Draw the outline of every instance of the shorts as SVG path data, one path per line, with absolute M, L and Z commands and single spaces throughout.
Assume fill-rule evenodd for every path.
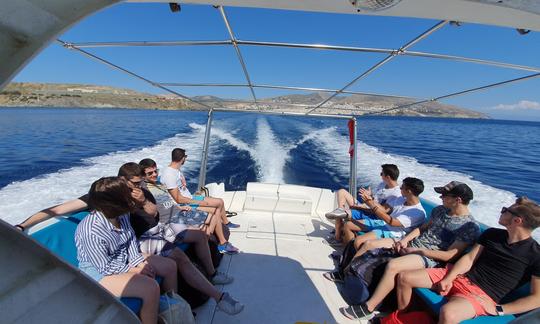
M 87 275 L 97 282 L 98 282 L 105 277 L 103 275 L 98 271 L 96 267 L 93 266 L 90 262 L 85 261 L 81 262 L 80 262 L 78 268 L 82 271 Z
M 380 227 L 372 229 L 371 232 L 372 232 L 376 235 L 377 239 L 388 238 L 392 239 L 395 241 L 399 240 L 404 237 L 404 232 L 399 231 L 399 232 L 387 230 L 385 226 L 384 227 Z
M 206 196 L 198 195 L 193 195 L 191 199 L 194 200 L 199 201 L 203 201 L 205 197 Z M 192 204 L 188 205 L 191 206 L 193 208 L 198 208 L 199 206 L 199 204 Z
M 423 255 L 419 255 L 422 259 L 425 268 L 433 268 L 437 267 L 440 263 L 439 262 L 427 257 Z
M 384 226 L 387 224 L 383 220 L 375 218 L 373 218 L 369 215 L 367 215 L 361 211 L 360 210 L 352 209 L 351 212 L 351 218 L 355 220 L 363 220 L 363 224 L 368 227 L 369 230 L 371 230 L 378 227 Z
M 479 316 L 490 315 L 485 309 L 482 303 L 482 301 L 487 304 L 492 303 L 490 304 L 496 305 L 497 303 L 479 287 L 468 279 L 466 276 L 460 275 L 453 281 L 453 285 L 446 297 L 460 297 L 466 299 L 473 307 L 476 313 L 475 317 Z M 450 264 L 445 268 L 437 268 L 427 269 L 428 274 L 433 284 L 440 282 L 446 275 L 452 266 Z

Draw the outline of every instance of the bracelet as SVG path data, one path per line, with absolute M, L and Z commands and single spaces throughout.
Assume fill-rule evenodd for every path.
M 20 230 L 24 232 L 25 228 L 25 227 L 19 224 L 18 224 L 13 227 L 16 227 L 20 229 Z
M 379 208 L 381 206 L 377 205 L 372 208 L 372 212 L 376 212 Z

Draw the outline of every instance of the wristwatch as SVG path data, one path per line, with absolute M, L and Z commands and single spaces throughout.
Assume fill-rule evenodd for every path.
M 498 316 L 502 316 L 506 315 L 504 313 L 503 307 L 501 305 L 497 305 L 495 306 L 496 310 Z

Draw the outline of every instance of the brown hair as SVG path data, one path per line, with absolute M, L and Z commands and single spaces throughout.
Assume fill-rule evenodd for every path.
M 540 206 L 534 201 L 524 196 L 516 199 L 516 203 L 511 207 L 512 211 L 514 212 L 522 218 L 524 226 L 532 230 L 537 229 L 540 225 Z
M 114 218 L 133 210 L 135 204 L 131 197 L 131 193 L 126 180 L 120 177 L 103 177 L 93 183 L 89 192 L 89 199 L 88 204 L 94 209 L 103 213 L 106 218 Z
M 174 148 L 171 153 L 171 158 L 172 162 L 180 162 L 185 156 L 185 150 L 180 148 Z
M 128 180 L 130 180 L 135 177 L 139 177 L 143 175 L 143 171 L 141 167 L 137 163 L 133 162 L 129 162 L 124 164 L 120 167 L 120 168 L 118 172 L 118 176 L 122 176 Z

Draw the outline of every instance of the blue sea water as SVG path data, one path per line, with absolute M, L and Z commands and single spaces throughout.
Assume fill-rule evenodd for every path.
M 188 162 L 184 168 L 192 187 L 196 188 L 207 114 L 203 112 L 189 112 L 113 109 L 0 108 L 0 218 L 9 220 L 21 219 L 42 208 L 72 198 L 86 191 L 93 180 L 101 176 L 113 175 L 122 163 L 152 157 L 163 167 L 167 165 L 171 148 L 182 147 L 188 151 Z M 402 176 L 417 176 L 426 182 L 424 197 L 437 202 L 438 196 L 431 188 L 454 179 L 469 183 L 475 193 L 474 204 L 470 206 L 477 213 L 486 213 L 485 222 L 495 224 L 499 208 L 513 201 L 516 196 L 526 195 L 540 202 L 540 193 L 536 187 L 540 180 L 540 123 L 515 121 L 394 117 L 358 118 L 358 180 L 360 185 L 374 184 L 379 181 L 379 166 L 383 163 L 396 163 L 400 168 Z M 347 186 L 349 173 L 347 120 L 259 115 L 244 113 L 216 113 L 212 130 L 207 182 L 224 182 L 227 190 L 244 189 L 247 182 L 254 181 L 299 184 L 336 189 Z

